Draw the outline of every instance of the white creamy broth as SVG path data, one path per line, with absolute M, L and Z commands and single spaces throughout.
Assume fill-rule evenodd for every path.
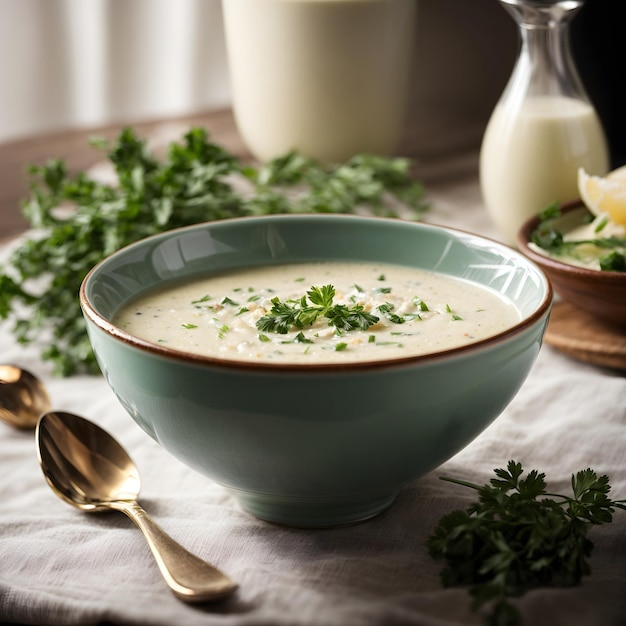
M 132 335 L 166 347 L 202 355 L 241 361 L 266 361 L 288 363 L 329 363 L 393 359 L 430 353 L 473 343 L 509 328 L 521 319 L 516 307 L 496 293 L 481 286 L 433 272 L 398 265 L 336 262 L 322 262 L 271 266 L 241 270 L 196 279 L 142 295 L 121 309 L 114 320 L 115 324 Z M 290 326 L 288 332 L 282 334 L 274 329 L 279 320 L 273 314 L 275 302 L 293 311 L 318 308 L 307 293 L 313 288 L 324 288 L 331 284 L 335 291 L 331 306 L 339 304 L 346 315 L 359 311 L 368 318 L 370 327 L 345 330 L 329 325 L 329 320 L 321 311 L 312 324 L 307 319 L 302 327 Z M 259 328 L 263 321 L 268 322 L 272 329 Z M 290 319 L 282 318 L 287 326 Z

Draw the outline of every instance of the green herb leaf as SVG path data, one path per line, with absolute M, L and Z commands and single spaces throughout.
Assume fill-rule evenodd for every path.
M 210 301 L 213 298 L 208 294 L 196 300 L 194 300 L 193 299 L 192 304 L 198 304 Z
M 296 343 L 302 343 L 311 344 L 314 342 L 313 341 L 309 339 L 300 331 L 296 336 L 294 339 L 295 344 Z
M 331 284 L 320 287 L 311 287 L 299 301 L 281 301 L 277 296 L 271 300 L 272 306 L 270 312 L 259 319 L 256 324 L 257 329 L 264 332 L 273 332 L 286 335 L 292 328 L 300 329 L 314 324 L 320 316 L 327 318 L 329 326 L 334 327 L 341 331 L 349 331 L 358 329 L 365 330 L 377 322 L 379 318 L 365 311 L 361 305 L 348 306 L 341 304 L 334 304 L 335 289 Z
M 239 306 L 239 303 L 238 303 L 227 296 L 222 299 L 221 304 L 224 305 L 235 306 Z
M 562 216 L 560 209 L 556 203 L 546 208 L 540 215 L 540 222 L 531 234 L 531 242 L 555 257 L 575 254 L 578 247 L 585 246 L 593 246 L 599 250 L 610 250 L 610 253 L 599 258 L 600 271 L 609 271 L 626 272 L 626 238 L 613 236 L 571 241 L 565 241 L 563 233 L 556 228 L 554 220 Z M 601 233 L 608 221 L 601 221 L 595 228 L 595 233 Z M 586 217 L 590 220 L 594 217 L 590 214 Z
M 312 287 L 307 293 L 308 296 L 311 303 L 323 308 L 329 308 L 332 304 L 336 293 L 335 288 L 331 285 L 327 285 L 322 287 Z
M 626 272 L 626 251 L 614 251 L 608 255 L 602 257 L 599 259 L 601 270 L 606 271 Z
M 400 316 L 393 312 L 396 306 L 392 303 L 387 302 L 380 305 L 376 308 L 392 322 L 397 324 L 401 324 L 405 323 L 406 319 Z
M 626 500 L 609 500 L 609 478 L 587 469 L 572 476 L 572 496 L 548 493 L 544 473 L 533 470 L 523 479 L 522 464 L 510 460 L 506 469 L 495 469 L 496 478 L 482 486 L 461 480 L 441 477 L 447 481 L 475 490 L 479 498 L 463 510 L 455 510 L 441 518 L 426 544 L 432 557 L 445 563 L 440 577 L 444 586 L 467 586 L 472 597 L 474 610 L 488 607 L 487 624 L 514 626 L 521 624 L 521 613 L 509 600 L 535 587 L 576 585 L 590 571 L 588 560 L 593 546 L 587 536 L 590 526 L 611 522 L 615 508 L 626 510 Z

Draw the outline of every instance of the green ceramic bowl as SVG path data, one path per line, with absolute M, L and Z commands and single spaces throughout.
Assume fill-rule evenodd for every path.
M 152 437 L 179 460 L 233 491 L 242 507 L 257 517 L 282 524 L 313 527 L 350 523 L 373 516 L 390 505 L 404 486 L 450 458 L 483 431 L 503 410 L 519 390 L 539 352 L 552 300 L 552 290 L 543 273 L 532 262 L 508 247 L 474 235 L 437 226 L 383 218 L 329 215 L 293 215 L 225 220 L 184 228 L 145 239 L 111 255 L 91 271 L 82 285 L 80 297 L 93 348 L 106 380 L 132 418 Z M 133 338 L 111 322 L 118 308 L 140 293 L 170 281 L 237 267 L 331 259 L 394 263 L 434 270 L 490 287 L 510 299 L 520 311 L 523 320 L 505 332 L 466 347 L 401 360 L 312 367 L 240 363 L 196 356 Z

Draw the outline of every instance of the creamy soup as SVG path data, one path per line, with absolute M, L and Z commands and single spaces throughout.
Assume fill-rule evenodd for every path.
M 201 278 L 142 295 L 122 308 L 114 320 L 117 325 L 132 335 L 166 347 L 202 355 L 242 361 L 267 361 L 289 363 L 328 363 L 392 359 L 435 352 L 472 343 L 503 331 L 519 321 L 521 316 L 514 305 L 487 288 L 432 272 L 396 265 L 327 262 L 271 266 L 230 272 Z

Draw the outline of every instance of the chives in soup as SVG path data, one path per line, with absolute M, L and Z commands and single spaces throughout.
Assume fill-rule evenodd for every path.
M 438 273 L 399 265 L 350 262 L 319 262 L 267 266 L 262 268 L 242 269 L 195 279 L 141 295 L 121 308 L 114 321 L 116 325 L 136 337 L 177 350 L 218 358 L 242 361 L 267 361 L 285 363 L 328 363 L 387 360 L 432 353 L 469 344 L 494 335 L 515 325 L 522 318 L 514 305 L 488 288 Z

